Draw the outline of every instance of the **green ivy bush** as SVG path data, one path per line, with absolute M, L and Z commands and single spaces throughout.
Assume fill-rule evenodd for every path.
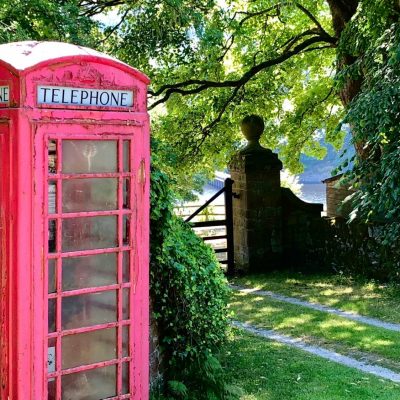
M 361 93 L 348 105 L 342 124 L 347 124 L 352 128 L 354 142 L 363 147 L 363 155 L 353 159 L 354 167 L 345 176 L 343 183 L 351 185 L 356 191 L 351 200 L 352 212 L 349 217 L 353 224 L 365 224 L 369 229 L 369 237 L 362 246 L 367 260 L 363 269 L 388 279 L 400 280 L 400 138 L 399 134 L 400 116 L 400 10 L 399 3 L 389 0 L 378 0 L 371 2 L 361 2 L 358 13 L 347 26 L 339 47 L 344 49 L 348 54 L 361 55 L 354 63 L 343 70 L 338 77 L 339 84 L 345 82 L 347 77 L 362 78 L 363 83 Z M 349 161 L 347 159 L 341 167 L 346 167 Z M 351 270 L 355 263 L 349 263 Z
M 350 224 L 343 218 L 328 218 L 323 220 L 323 224 L 318 232 L 317 249 L 318 260 L 322 260 L 321 268 L 325 268 L 325 272 L 333 272 L 337 274 L 350 277 L 350 276 L 368 280 L 373 279 L 382 282 L 395 282 L 400 280 L 400 253 L 398 249 L 394 249 L 390 247 L 382 245 L 380 228 L 373 225 L 368 225 L 361 221 L 354 221 Z
M 162 351 L 167 364 L 165 373 L 166 387 L 172 398 L 187 398 L 186 387 L 199 385 L 200 371 L 215 360 L 213 356 L 226 339 L 228 324 L 227 304 L 229 292 L 226 280 L 211 248 L 198 238 L 190 227 L 173 214 L 173 194 L 170 188 L 169 177 L 153 166 L 151 185 L 151 292 L 154 315 L 160 330 Z M 212 398 L 203 396 L 200 392 L 196 398 Z M 212 378 L 207 387 L 212 387 Z M 217 393 L 221 385 L 212 392 Z M 222 394 L 214 398 L 225 398 Z
M 364 69 L 366 77 L 363 90 L 350 106 L 344 122 L 349 123 L 353 129 L 355 141 L 363 143 L 366 150 L 364 157 L 357 159 L 353 169 L 347 176 L 347 180 L 351 182 L 357 190 L 352 200 L 354 207 L 353 218 L 361 218 L 368 222 L 379 223 L 381 228 L 382 245 L 399 244 L 400 232 L 399 220 L 400 216 L 400 143 L 399 135 L 400 113 L 400 27 L 395 23 L 380 37 L 375 42 L 375 47 L 367 52 L 360 68 Z

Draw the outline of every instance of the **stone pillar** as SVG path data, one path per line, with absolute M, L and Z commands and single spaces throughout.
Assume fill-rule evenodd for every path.
M 282 234 L 280 174 L 282 163 L 272 151 L 261 146 L 259 141 L 264 129 L 264 122 L 260 116 L 251 115 L 242 120 L 241 129 L 249 144 L 237 153 L 232 159 L 229 166 L 231 176 L 234 181 L 233 190 L 236 195 L 233 201 L 234 240 L 235 256 L 235 269 L 239 273 L 265 272 L 281 267 L 282 249 Z

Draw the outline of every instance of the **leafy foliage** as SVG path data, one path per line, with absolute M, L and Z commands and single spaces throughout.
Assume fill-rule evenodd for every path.
M 187 398 L 188 392 L 187 388 L 182 382 L 176 381 L 169 381 L 168 384 L 168 389 L 171 394 L 176 398 L 183 398 L 181 399 Z
M 82 15 L 78 2 L 74 0 L 12 0 L 14 1 L 0 0 L 0 43 L 25 40 L 51 40 L 64 41 L 94 47 L 98 36 L 97 24 L 89 18 Z
M 192 363 L 184 370 L 182 370 L 176 375 L 180 378 L 185 380 L 188 386 L 177 380 L 168 381 L 166 393 L 152 396 L 152 400 L 173 400 L 177 399 L 188 400 L 237 400 L 241 397 L 243 393 L 242 389 L 234 385 L 231 385 L 226 382 L 226 375 L 219 361 L 216 357 L 208 355 L 199 362 Z
M 227 311 L 228 289 L 221 269 L 210 247 L 194 234 L 193 230 L 181 220 L 173 215 L 172 209 L 173 201 L 172 193 L 169 187 L 169 178 L 154 167 L 152 176 L 151 221 L 151 293 L 154 305 L 154 315 L 160 327 L 162 336 L 161 341 L 169 366 L 167 373 L 167 380 L 191 384 L 205 378 L 198 375 L 199 371 L 208 366 L 212 359 L 212 355 L 224 341 L 227 333 Z M 170 383 L 169 392 L 177 398 L 186 398 L 184 387 L 180 384 Z
M 363 54 L 355 64 L 343 71 L 343 75 L 364 75 L 364 82 L 361 92 L 350 105 L 343 123 L 349 123 L 354 133 L 354 142 L 363 145 L 363 154 L 356 161 L 353 171 L 347 175 L 346 181 L 353 183 L 354 188 L 358 189 L 352 200 L 354 207 L 352 218 L 359 218 L 382 226 L 377 232 L 382 245 L 395 248 L 399 244 L 400 232 L 400 142 L 399 136 L 400 112 L 400 43 L 399 8 L 391 1 L 381 0 L 377 2 L 366 2 L 355 20 L 349 25 L 347 35 L 358 40 L 346 41 L 347 48 L 354 52 Z
M 183 186 L 190 176 L 201 171 L 206 174 L 218 168 L 225 168 L 229 159 L 242 140 L 238 127 L 241 119 L 250 112 L 262 115 L 267 123 L 264 145 L 279 150 L 286 167 L 294 173 L 303 170 L 299 158 L 302 153 L 321 158 L 327 151 L 316 141 L 316 129 L 323 128 L 329 141 L 339 148 L 342 142 L 343 133 L 332 134 L 340 118 L 341 105 L 333 87 L 334 83 L 336 39 L 331 28 L 331 15 L 326 1 L 279 2 L 275 0 L 260 0 L 249 2 L 228 1 L 223 3 L 211 0 L 159 2 L 148 0 L 132 5 L 125 3 L 119 10 L 123 20 L 120 27 L 104 46 L 122 59 L 142 69 L 151 77 L 150 106 L 154 107 L 153 120 L 153 134 L 165 145 L 160 147 L 160 158 Z

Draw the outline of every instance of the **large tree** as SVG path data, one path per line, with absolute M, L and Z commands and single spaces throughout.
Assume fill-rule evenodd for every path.
M 325 128 L 329 140 L 337 146 L 341 144 L 342 134 L 332 134 L 340 118 L 341 103 L 334 86 L 336 48 L 339 41 L 332 25 L 332 15 L 328 2 L 320 1 L 283 2 L 263 0 L 259 1 L 196 2 L 167 2 L 157 7 L 143 7 L 139 19 L 137 11 L 127 15 L 119 33 L 120 45 L 115 49 L 118 55 L 131 63 L 144 62 L 143 66 L 153 79 L 150 95 L 151 108 L 160 110 L 157 120 L 157 136 L 174 149 L 173 154 L 179 153 L 178 161 L 188 168 L 190 163 L 197 162 L 212 169 L 216 165 L 224 165 L 239 143 L 238 123 L 247 113 L 257 113 L 265 118 L 267 127 L 264 141 L 267 146 L 279 150 L 286 166 L 295 171 L 302 169 L 298 161 L 301 153 L 323 157 L 325 150 L 316 139 L 321 133 L 319 129 Z M 335 9 L 335 20 L 348 18 L 338 5 Z M 149 31 L 143 29 L 146 20 L 151 22 Z
M 285 165 L 294 171 L 301 171 L 300 153 L 320 157 L 326 153 L 317 140 L 324 133 L 328 141 L 340 148 L 344 134 L 335 129 L 346 108 L 360 92 L 364 79 L 361 63 L 369 45 L 394 23 L 398 22 L 398 2 L 386 0 L 316 0 L 287 1 L 267 0 L 245 1 L 183 0 L 126 2 L 122 0 L 108 1 L 96 1 L 86 0 L 84 4 L 86 12 L 91 15 L 112 5 L 119 5 L 121 19 L 117 26 L 106 29 L 105 49 L 146 71 L 152 79 L 150 94 L 150 108 L 155 110 L 155 134 L 165 145 L 166 161 L 175 167 L 177 162 L 187 169 L 193 162 L 213 169 L 217 165 L 224 165 L 240 139 L 237 128 L 239 120 L 247 113 L 257 113 L 265 117 L 267 124 L 265 144 L 274 149 L 278 149 Z M 362 153 L 364 143 L 356 143 L 357 150 Z
M 237 128 L 239 120 L 247 113 L 261 114 L 267 122 L 265 145 L 279 150 L 285 165 L 294 171 L 301 171 L 300 153 L 322 157 L 325 151 L 319 144 L 321 129 L 327 140 L 339 148 L 345 133 L 337 128 L 344 122 L 350 125 L 357 153 L 350 181 L 358 190 L 354 200 L 354 215 L 369 220 L 378 218 L 383 224 L 380 236 L 386 244 L 396 243 L 400 234 L 400 172 L 398 163 L 400 144 L 398 135 L 399 117 L 400 4 L 399 0 L 318 0 L 284 1 L 270 0 L 240 1 L 199 1 L 172 0 L 155 3 L 149 0 L 126 4 L 121 1 L 121 20 L 115 29 L 109 28 L 110 50 L 129 62 L 146 70 L 153 80 L 150 95 L 151 108 L 159 111 L 155 118 L 155 136 L 161 139 L 165 163 L 185 177 L 192 164 L 209 168 L 224 165 L 240 139 Z
M 238 123 L 244 115 L 255 112 L 266 119 L 266 133 L 264 142 L 268 147 L 279 150 L 285 166 L 296 172 L 301 171 L 300 153 L 322 158 L 326 151 L 317 140 L 322 134 L 339 149 L 344 133 L 335 129 L 349 106 L 362 89 L 370 66 L 365 61 L 365 56 L 387 29 L 398 22 L 399 0 L 301 0 L 297 1 L 259 0 L 17 0 L 12 3 L 0 0 L 0 41 L 30 37 L 34 39 L 52 38 L 87 44 L 108 52 L 145 71 L 152 79 L 149 102 L 153 113 L 153 133 L 159 140 L 158 148 L 166 166 L 185 175 L 202 168 L 210 170 L 225 164 L 241 140 L 238 130 Z M 119 10 L 119 20 L 115 25 L 102 27 L 94 18 L 113 10 Z M 365 147 L 361 139 L 356 142 L 360 155 Z

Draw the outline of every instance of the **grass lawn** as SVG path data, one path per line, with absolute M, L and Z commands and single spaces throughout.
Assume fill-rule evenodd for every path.
M 220 358 L 225 371 L 228 382 L 243 389 L 243 393 L 239 400 L 381 400 L 400 400 L 400 385 L 324 360 L 320 358 L 292 348 L 245 333 L 240 330 L 234 329 L 234 335 L 226 347 Z
M 288 334 L 294 337 L 300 337 L 309 342 L 357 358 L 368 357 L 370 361 L 400 371 L 400 333 L 373 327 L 330 314 L 295 305 L 289 304 L 269 298 L 256 295 L 232 292 L 230 307 L 234 314 L 233 318 L 266 329 L 274 329 L 280 332 Z
M 383 285 L 372 281 L 366 282 L 357 281 L 338 275 L 305 275 L 298 273 L 273 273 L 266 275 L 247 276 L 243 278 L 235 278 L 232 283 L 267 290 L 308 301 L 322 304 L 348 311 L 353 311 L 365 316 L 375 317 L 385 321 L 391 322 L 400 323 L 400 285 Z

